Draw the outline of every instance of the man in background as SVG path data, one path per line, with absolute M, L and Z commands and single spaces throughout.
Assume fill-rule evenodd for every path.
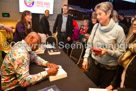
M 127 20 L 122 12 L 121 14 L 120 12 L 119 17 L 119 23 L 121 23 L 125 25 L 126 26 L 128 26 Z
M 45 10 L 44 16 L 41 18 L 39 25 L 39 31 L 40 33 L 44 33 L 46 36 L 47 37 L 51 36 L 50 27 L 48 20 L 49 16 L 49 10 Z
M 73 21 L 72 16 L 68 15 L 69 8 L 68 5 L 64 5 L 63 8 L 63 13 L 62 14 L 58 14 L 56 20 L 54 24 L 53 31 L 53 36 L 57 35 L 56 34 L 57 31 L 58 33 L 57 37 L 59 42 L 59 45 L 62 41 L 64 45 L 65 44 L 68 43 L 71 39 L 73 27 Z M 65 48 L 64 47 L 64 52 L 66 52 Z
M 120 13 L 119 16 L 119 24 L 123 29 L 126 36 L 128 35 L 129 27 L 130 27 L 124 14 L 122 13 Z

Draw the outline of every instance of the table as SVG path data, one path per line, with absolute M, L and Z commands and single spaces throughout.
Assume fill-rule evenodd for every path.
M 27 91 L 36 91 L 44 88 L 47 87 L 54 85 L 56 85 L 60 90 L 61 91 L 88 91 L 89 87 L 96 88 L 96 85 L 81 71 L 77 65 L 73 62 L 72 61 L 61 49 L 60 52 L 61 50 L 61 54 L 59 55 L 48 55 L 47 50 L 46 50 L 44 54 L 41 55 L 41 53 L 39 56 L 50 62 L 57 64 L 62 66 L 62 67 L 67 73 L 67 78 L 60 79 L 55 81 L 50 82 L 48 79 L 46 79 L 32 86 L 29 86 L 27 89 Z M 39 72 L 44 70 L 44 67 L 36 65 L 37 64 L 33 64 L 31 65 L 30 66 L 30 74 L 35 74 Z

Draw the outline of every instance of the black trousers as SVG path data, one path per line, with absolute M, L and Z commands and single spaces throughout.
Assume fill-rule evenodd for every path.
M 61 42 L 63 42 L 65 44 L 67 41 L 66 37 L 67 39 L 67 36 L 65 32 L 61 32 L 58 37 L 58 41 Z
M 90 65 L 90 67 L 88 72 L 85 72 L 86 75 L 99 87 L 104 88 L 110 85 L 110 84 L 114 77 L 116 73 L 117 69 L 113 70 L 108 70 L 105 68 L 100 67 L 100 66 L 95 64 L 93 59 L 91 57 L 90 62 L 91 60 Z
M 63 50 L 67 55 L 67 53 L 68 50 L 66 50 L 71 48 L 67 48 L 66 44 L 70 45 L 70 44 L 67 40 L 67 34 L 65 32 L 61 32 L 58 37 L 59 44 L 59 48 L 63 49 Z

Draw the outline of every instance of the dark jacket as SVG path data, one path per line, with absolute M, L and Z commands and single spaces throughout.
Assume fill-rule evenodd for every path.
M 51 36 L 50 28 L 49 23 L 46 17 L 44 16 L 43 16 L 40 21 L 39 26 L 39 32 L 42 33 L 47 34 Z
M 63 19 L 62 21 L 62 14 L 58 14 L 58 15 L 54 24 L 53 31 L 53 33 L 57 33 L 55 32 L 58 31 L 58 36 L 60 36 Z M 71 37 L 72 35 L 73 25 L 73 21 L 72 17 L 68 15 L 66 26 L 66 35 L 67 37 Z
M 124 19 L 119 21 L 119 23 L 121 23 L 127 26 L 128 26 L 127 20 L 124 16 Z
M 129 65 L 126 71 L 125 77 L 124 88 L 120 88 L 120 86 L 119 86 L 121 82 L 121 77 L 123 70 L 123 69 L 124 68 L 120 67 L 114 79 L 111 84 L 113 87 L 118 89 L 118 91 L 136 91 L 136 84 L 135 86 L 136 80 L 136 58 L 134 58 Z

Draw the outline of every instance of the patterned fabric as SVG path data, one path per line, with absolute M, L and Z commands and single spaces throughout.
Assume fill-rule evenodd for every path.
M 38 81 L 45 79 L 43 78 L 47 77 L 47 72 L 45 71 L 43 71 L 37 74 L 31 75 L 29 73 L 29 69 L 30 61 L 37 63 L 39 65 L 46 66 L 47 61 L 46 61 L 39 57 L 31 51 L 31 49 L 23 39 L 22 41 L 18 42 L 14 45 L 10 51 L 6 56 L 3 61 L 3 63 L 1 69 L 2 90 L 9 90 L 14 88 L 18 86 L 27 87 L 25 86 L 36 84 L 34 83 L 40 82 Z

